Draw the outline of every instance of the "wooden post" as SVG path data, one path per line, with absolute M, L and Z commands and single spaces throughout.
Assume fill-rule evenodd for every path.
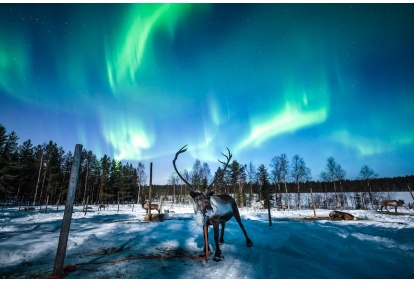
M 81 144 L 77 144 L 75 148 L 74 156 L 71 171 L 69 184 L 66 203 L 65 208 L 60 234 L 58 246 L 54 265 L 52 277 L 58 278 L 62 277 L 64 262 L 65 257 L 70 226 L 77 185 L 79 172 L 80 161 L 82 149 L 83 146 Z
M 42 154 L 40 163 L 39 167 L 38 180 L 37 180 L 35 192 L 34 197 L 33 206 L 35 206 L 37 193 L 38 189 L 38 187 L 40 180 L 42 166 L 43 158 L 43 151 L 42 149 Z
M 314 214 L 314 217 L 312 218 L 317 218 L 316 213 L 315 205 L 312 192 L 312 188 L 310 188 L 311 197 Z
M 266 190 L 267 202 L 268 210 L 269 226 L 272 226 L 271 212 L 270 209 L 270 199 L 268 187 L 267 181 L 264 182 L 264 183 Z
M 46 202 L 45 213 L 47 213 L 48 206 L 49 196 L 48 194 L 47 197 Z
M 117 212 L 119 212 L 119 203 L 120 205 L 119 198 L 119 192 L 117 193 L 117 197 L 118 207 Z
M 409 185 L 407 185 L 408 188 L 411 195 L 414 201 L 414 196 L 411 190 Z
M 85 217 L 86 216 L 88 208 L 88 206 L 89 196 L 87 196 L 86 204 L 84 212 Z
M 149 192 L 149 205 L 148 216 L 148 220 L 151 221 L 151 203 L 152 195 L 151 197 L 152 191 L 152 161 L 150 164 L 150 175 Z

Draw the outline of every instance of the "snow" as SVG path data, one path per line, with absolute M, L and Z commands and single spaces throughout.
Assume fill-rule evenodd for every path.
M 64 279 L 94 279 L 98 278 L 115 279 L 315 279 L 414 279 L 414 210 L 398 206 L 398 214 L 367 210 L 343 210 L 357 217 L 356 221 L 331 220 L 327 218 L 331 210 L 316 209 L 316 216 L 325 220 L 312 220 L 314 210 L 290 210 L 283 211 L 271 210 L 272 227 L 269 224 L 268 210 L 253 211 L 249 208 L 240 208 L 242 221 L 255 246 L 247 248 L 245 238 L 234 217 L 226 224 L 224 242 L 221 247 L 224 258 L 221 262 L 213 262 L 211 253 L 208 261 L 196 257 L 202 253 L 204 240 L 201 227 L 197 226 L 192 205 L 174 206 L 174 213 L 169 213 L 168 219 L 162 222 L 144 222 L 145 211 L 140 206 L 122 205 L 110 205 L 108 210 L 99 211 L 96 205 L 85 216 L 81 206 L 74 206 L 64 266 L 76 265 L 76 269 L 66 275 Z M 38 210 L 24 212 L 13 206 L 0 211 L 0 279 L 35 279 L 50 278 L 52 274 L 63 215 L 63 210 Z M 212 227 L 209 231 L 210 247 L 215 250 Z

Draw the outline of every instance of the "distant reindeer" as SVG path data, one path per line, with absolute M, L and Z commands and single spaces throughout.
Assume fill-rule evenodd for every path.
M 104 204 L 99 204 L 98 209 L 100 211 L 102 209 L 106 210 L 104 209 L 108 206 Z
M 333 220 L 337 218 L 340 218 L 344 220 L 356 220 L 358 219 L 354 216 L 352 214 L 340 211 L 333 211 L 329 213 L 329 217 Z
M 281 211 L 282 210 L 284 211 L 289 208 L 288 207 L 287 205 L 279 205 L 277 208 L 278 211 Z
M 388 211 L 387 206 L 394 206 L 395 208 L 395 212 L 397 212 L 397 208 L 398 206 L 402 206 L 404 205 L 404 201 L 402 200 L 397 200 L 399 201 L 393 200 L 382 200 L 381 202 L 381 206 L 380 210 L 382 211 L 382 208 L 385 207 L 385 208 L 389 213 L 389 209 Z
M 156 210 L 158 213 L 159 214 L 161 209 L 160 208 L 159 204 L 151 204 L 151 210 Z M 146 204 L 142 204 L 142 208 L 146 210 L 146 211 L 148 215 L 149 205 L 150 204 L 144 203 Z
M 214 195 L 214 191 L 212 190 L 212 186 L 217 179 L 223 175 L 230 161 L 232 156 L 229 149 L 227 148 L 229 155 L 221 154 L 227 158 L 227 163 L 217 160 L 221 163 L 225 165 L 221 175 L 218 175 L 207 188 L 205 192 L 201 192 L 194 190 L 193 186 L 185 179 L 181 175 L 176 167 L 175 163 L 179 154 L 183 153 L 187 150 L 186 145 L 177 152 L 173 161 L 174 168 L 179 177 L 187 184 L 190 191 L 190 195 L 194 201 L 193 205 L 196 218 L 196 223 L 204 228 L 208 228 L 209 224 L 213 226 L 214 234 L 214 238 L 216 249 L 213 260 L 219 261 L 223 258 L 220 250 L 219 245 L 224 242 L 224 235 L 225 223 L 233 217 L 233 215 L 243 232 L 246 239 L 246 245 L 249 247 L 253 246 L 253 243 L 248 236 L 246 231 L 242 223 L 239 211 L 235 199 L 228 194 Z M 207 250 L 208 243 L 204 250 L 204 256 L 206 256 L 208 251 Z M 219 226 L 221 223 L 221 235 L 219 240 Z M 208 234 L 206 242 L 208 242 Z
M 264 208 L 264 204 L 263 201 L 259 201 L 257 202 L 256 202 L 252 204 L 251 205 L 251 209 L 252 207 L 253 211 L 260 210 Z
M 34 211 L 35 209 L 35 207 L 26 207 L 22 209 L 19 208 L 19 211 L 26 211 L 24 212 L 30 211 Z

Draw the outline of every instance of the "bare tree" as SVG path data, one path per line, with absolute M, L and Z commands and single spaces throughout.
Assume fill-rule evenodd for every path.
M 202 185 L 203 177 L 202 179 L 203 172 L 201 163 L 199 159 L 196 159 L 193 165 L 193 168 L 190 175 L 191 175 L 191 184 L 198 190 L 200 190 L 200 188 Z
M 342 168 L 340 164 L 337 164 L 336 172 L 336 179 L 338 180 L 340 188 L 341 194 L 341 208 L 343 208 L 345 204 L 345 196 L 343 191 L 342 182 L 345 178 L 346 174 L 346 171 L 343 169 Z
M 326 183 L 330 181 L 328 174 L 325 172 L 321 172 L 320 175 L 320 179 L 325 182 L 323 183 L 324 187 L 324 193 L 323 208 L 327 209 L 327 201 L 328 197 L 327 194 Z
M 291 176 L 294 181 L 295 181 L 297 187 L 298 195 L 298 203 L 297 205 L 298 209 L 301 209 L 300 188 L 300 182 L 304 182 L 310 179 L 310 169 L 306 167 L 306 163 L 304 162 L 303 158 L 296 154 L 297 155 L 294 155 L 291 162 L 292 162 L 291 169 Z
M 83 198 L 82 202 L 83 202 L 84 211 L 88 210 L 87 209 L 86 199 L 88 183 L 89 174 L 90 164 L 92 160 L 92 155 L 93 157 L 92 151 L 89 151 L 83 150 L 82 153 L 83 164 L 81 164 L 82 171 L 86 171 L 85 176 L 85 182 Z
M 289 167 L 289 162 L 287 158 L 286 154 L 281 154 L 280 156 L 276 157 L 275 167 L 274 168 L 276 176 L 280 176 L 280 181 L 284 183 L 285 191 L 285 204 L 290 210 L 290 196 L 288 192 L 287 186 Z
M 371 204 L 371 205 L 374 210 L 373 197 L 372 192 L 370 184 L 370 180 L 377 177 L 378 175 L 370 168 L 366 165 L 363 165 L 363 166 L 360 171 L 359 176 L 360 179 L 365 181 L 368 189 L 369 191 L 369 197 Z
M 282 198 L 281 187 L 280 185 L 282 181 L 280 165 L 280 158 L 276 156 L 271 159 L 270 167 L 274 169 L 271 170 L 271 174 L 270 178 L 273 182 L 275 186 L 275 191 L 278 192 L 278 196 L 276 196 L 276 200 L 277 206 L 281 206 L 282 204 L 281 202 Z
M 178 185 L 180 179 L 178 175 L 174 172 L 172 172 L 168 180 L 168 184 L 172 185 L 173 187 L 173 193 L 172 204 L 171 208 L 174 208 L 174 205 L 176 197 L 176 185 Z
M 337 174 L 337 170 L 338 166 L 334 158 L 332 157 L 328 157 L 327 161 L 326 170 L 321 173 L 321 179 L 328 182 L 332 182 L 334 190 L 335 207 L 336 205 L 337 207 L 338 202 L 336 186 Z
M 139 204 L 140 203 L 141 187 L 145 185 L 147 180 L 147 175 L 145 172 L 145 166 L 142 162 L 138 162 L 137 171 L 138 180 L 137 178 L 138 184 L 138 191 L 137 204 Z
M 37 156 L 40 156 L 39 169 L 38 174 L 35 191 L 33 201 L 33 205 L 34 207 L 36 203 L 36 199 L 39 185 L 41 174 L 42 169 L 44 165 L 43 166 L 43 161 L 44 151 L 43 147 L 39 146 L 37 148 Z

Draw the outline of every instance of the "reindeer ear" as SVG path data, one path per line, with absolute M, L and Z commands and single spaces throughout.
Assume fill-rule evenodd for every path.
M 190 195 L 193 199 L 196 195 L 197 194 L 193 191 L 190 191 Z

